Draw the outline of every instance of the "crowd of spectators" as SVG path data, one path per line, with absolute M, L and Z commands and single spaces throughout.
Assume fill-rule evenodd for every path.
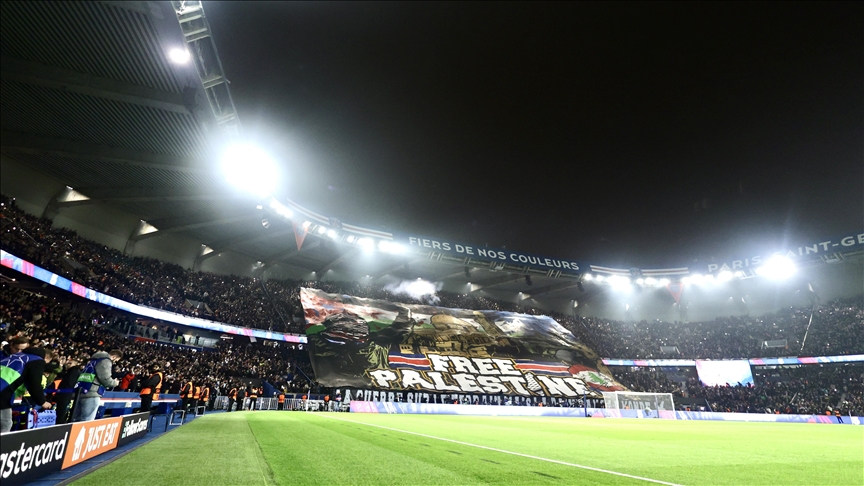
M 811 414 L 840 411 L 844 415 L 864 416 L 864 365 L 858 363 L 852 364 L 838 363 L 839 364 L 760 367 L 753 367 L 753 384 L 747 385 L 736 383 L 723 386 L 702 386 L 693 369 L 688 370 L 691 376 L 669 378 L 666 370 L 658 368 L 633 368 L 613 367 L 612 371 L 617 380 L 634 392 L 670 393 L 674 396 L 704 401 L 711 410 L 719 412 Z M 680 375 L 681 370 L 674 370 L 673 375 Z
M 125 355 L 114 365 L 114 374 L 116 378 L 127 377 L 123 391 L 137 391 L 135 377 L 146 376 L 147 371 L 157 364 L 165 373 L 164 393 L 178 393 L 183 379 L 207 384 L 224 392 L 230 384 L 266 381 L 289 393 L 306 391 L 318 385 L 307 380 L 313 375 L 307 351 L 294 344 L 274 341 L 252 342 L 244 338 L 242 342 L 228 341 L 219 342 L 215 348 L 205 349 L 138 338 L 121 332 L 134 317 L 114 313 L 110 308 L 46 294 L 44 290 L 22 289 L 4 282 L 0 284 L 0 326 L 5 342 L 23 335 L 32 345 L 49 348 L 55 351 L 55 361 L 61 365 L 68 361 L 86 364 L 95 352 L 110 349 L 122 349 Z
M 38 218 L 18 209 L 10 198 L 3 195 L 0 199 L 0 246 L 7 251 L 76 282 L 114 297 L 137 304 L 188 315 L 196 316 L 243 327 L 254 327 L 289 332 L 290 323 L 283 320 L 266 295 L 265 282 L 258 279 L 189 271 L 180 266 L 149 258 L 127 256 L 121 252 L 78 236 L 73 230 L 52 227 L 51 221 Z
M 0 245 L 5 250 L 91 288 L 134 303 L 240 326 L 298 333 L 303 331 L 303 311 L 300 302 L 300 287 L 318 288 L 326 292 L 408 303 L 429 303 L 428 296 L 418 299 L 380 286 L 355 282 L 277 281 L 197 272 L 149 258 L 133 257 L 77 236 L 73 231 L 52 227 L 51 222 L 26 214 L 4 196 L 0 202 Z M 623 321 L 567 315 L 470 294 L 437 292 L 435 303 L 444 307 L 506 311 L 550 315 L 601 356 L 626 359 L 695 358 L 712 359 L 774 356 L 864 354 L 864 305 L 861 297 L 830 302 L 811 308 L 789 308 L 770 315 L 726 317 L 704 322 Z M 167 372 L 166 392 L 179 388 L 181 375 L 204 381 L 223 389 L 237 380 L 265 379 L 289 392 L 306 391 L 313 374 L 306 351 L 287 343 L 220 342 L 214 350 L 202 352 L 162 343 L 128 339 L 124 334 L 135 333 L 144 337 L 179 333 L 169 325 L 141 333 L 141 326 L 133 326 L 134 317 L 20 289 L 4 285 L 0 289 L 0 320 L 9 336 L 22 334 L 57 350 L 60 359 L 76 358 L 84 362 L 94 351 L 122 347 L 126 353 L 115 369 L 119 375 L 137 375 L 158 362 Z M 831 367 L 813 365 L 800 368 L 757 371 L 754 386 L 702 387 L 694 376 L 672 380 L 662 370 L 616 370 L 616 376 L 632 390 L 668 392 L 681 397 L 705 399 L 715 410 L 758 412 L 783 411 L 814 413 L 833 406 L 864 413 L 861 366 Z M 661 352 L 661 347 L 674 348 L 675 353 Z M 805 352 L 800 349 L 806 332 Z
M 118 251 L 77 236 L 72 230 L 52 227 L 50 221 L 37 218 L 15 207 L 12 200 L 3 195 L 0 210 L 0 246 L 14 254 L 82 284 L 112 296 L 138 304 L 240 326 L 298 333 L 303 331 L 303 315 L 299 293 L 301 287 L 317 288 L 327 292 L 409 303 L 427 303 L 427 300 L 394 293 L 381 286 L 349 282 L 270 280 L 197 272 L 150 258 L 128 256 Z M 831 302 L 814 308 L 791 308 L 763 316 L 731 316 L 703 322 L 622 321 L 562 314 L 474 295 L 439 292 L 436 296 L 438 304 L 445 307 L 495 310 L 550 315 L 601 356 L 630 359 L 675 358 L 742 358 L 772 356 L 853 354 L 864 352 L 864 343 L 851 337 L 864 335 L 864 308 L 861 297 Z M 783 347 L 765 347 L 766 341 L 786 342 Z M 804 352 L 800 349 L 809 323 L 810 328 Z M 678 349 L 673 353 L 660 352 L 663 346 Z

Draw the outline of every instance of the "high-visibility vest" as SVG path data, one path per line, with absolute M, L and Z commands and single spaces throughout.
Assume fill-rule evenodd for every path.
M 197 400 L 200 398 L 201 388 L 200 386 L 196 386 L 195 385 L 194 390 L 193 398 Z
M 185 384 L 181 390 L 181 396 L 184 398 L 193 398 L 194 394 L 194 387 L 192 382 L 190 381 Z
M 153 395 L 152 400 L 158 400 L 160 391 L 161 391 L 161 387 L 163 382 L 163 376 L 164 376 L 162 372 L 157 372 L 153 374 L 159 376 L 159 381 L 157 385 L 151 389 L 150 387 L 146 387 L 141 390 L 140 395 L 147 395 L 152 393 Z
M 11 397 L 10 406 L 14 401 L 15 397 L 19 397 L 23 395 L 26 390 L 26 386 L 21 379 L 20 384 L 14 383 L 20 379 L 27 364 L 32 361 L 43 360 L 41 357 L 34 355 L 19 352 L 8 356 L 0 360 L 0 391 L 5 390 L 11 386 L 16 385 L 15 390 Z
M 92 359 L 85 367 L 82 371 L 78 379 L 76 386 L 76 388 L 80 388 L 82 393 L 89 393 L 94 383 L 97 379 L 96 372 L 96 366 L 102 361 L 110 358 L 102 358 Z M 106 388 L 100 384 L 97 391 L 100 396 L 104 394 Z
M 237 396 L 237 389 L 233 387 L 229 393 L 229 395 L 232 399 L 236 400 Z
M 283 393 L 278 396 L 278 403 L 284 403 L 285 397 L 284 393 Z
M 209 400 L 209 396 L 210 392 L 209 387 L 204 387 L 202 388 L 200 396 L 200 400 L 205 401 Z

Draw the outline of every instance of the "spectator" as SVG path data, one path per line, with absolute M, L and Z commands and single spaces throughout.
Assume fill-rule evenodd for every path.
M 0 433 L 6 433 L 10 431 L 12 426 L 12 407 L 16 396 L 22 396 L 25 390 L 29 392 L 37 404 L 39 402 L 44 409 L 49 409 L 53 406 L 46 399 L 42 382 L 46 359 L 50 360 L 53 356 L 53 351 L 35 347 L 28 347 L 22 351 L 0 359 L 0 370 L 2 370 L 2 378 L 0 378 Z
M 112 378 L 112 364 L 123 357 L 123 352 L 118 349 L 114 349 L 109 352 L 101 351 L 93 354 L 89 362 L 84 368 L 79 376 L 78 385 L 80 392 L 78 396 L 78 402 L 74 407 L 73 422 L 89 421 L 95 419 L 103 395 L 107 387 L 115 387 L 119 385 L 119 380 Z

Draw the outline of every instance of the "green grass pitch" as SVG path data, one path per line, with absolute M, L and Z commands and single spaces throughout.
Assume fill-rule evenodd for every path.
M 657 484 L 704 485 L 864 485 L 864 427 L 845 425 L 529 417 L 490 417 L 434 415 L 394 415 L 285 412 L 242 412 L 204 416 L 180 427 L 73 483 L 77 485 L 292 485 L 296 484 L 441 485 L 489 484 L 644 485 Z

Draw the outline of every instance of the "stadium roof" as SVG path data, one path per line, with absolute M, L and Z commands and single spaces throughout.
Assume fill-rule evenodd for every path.
M 260 261 L 265 268 L 284 262 L 321 274 L 357 259 L 359 250 L 313 238 L 297 251 L 291 225 L 274 217 L 266 229 L 255 200 L 231 192 L 215 167 L 214 137 L 237 130 L 238 119 L 200 3 L 194 2 L 136 2 L 2 2 L 2 153 L 68 185 L 70 189 L 56 196 L 46 213 L 50 216 L 67 207 L 104 203 L 135 215 L 157 229 L 132 237 L 139 240 L 173 234 L 196 239 L 214 250 L 211 255 L 232 251 Z M 372 279 L 392 274 L 402 278 L 456 279 L 475 282 L 475 288 L 498 288 L 516 292 L 527 289 L 523 274 L 503 275 L 482 266 L 442 265 L 419 258 L 381 257 L 367 271 Z M 543 284 L 541 275 L 534 275 L 537 295 L 575 287 L 575 282 Z M 188 45 L 196 64 L 175 64 L 170 57 L 171 51 Z
M 226 136 L 243 131 L 211 30 L 199 2 L 4 2 L 0 3 L 2 28 L 2 154 L 61 181 L 71 188 L 57 195 L 46 211 L 48 216 L 65 208 L 103 202 L 139 217 L 150 226 L 130 238 L 135 241 L 169 235 L 187 236 L 211 249 L 200 258 L 230 252 L 248 256 L 266 268 L 282 263 L 320 274 L 346 265 L 373 277 L 389 276 L 459 281 L 469 289 L 497 289 L 533 297 L 574 295 L 578 281 L 524 268 L 500 268 L 486 262 L 379 255 L 374 261 L 364 260 L 360 249 L 321 238 L 311 238 L 297 251 L 291 224 L 255 207 L 260 201 L 233 191 L 217 171 L 217 148 Z M 176 50 L 187 50 L 194 62 L 180 64 L 172 57 Z

